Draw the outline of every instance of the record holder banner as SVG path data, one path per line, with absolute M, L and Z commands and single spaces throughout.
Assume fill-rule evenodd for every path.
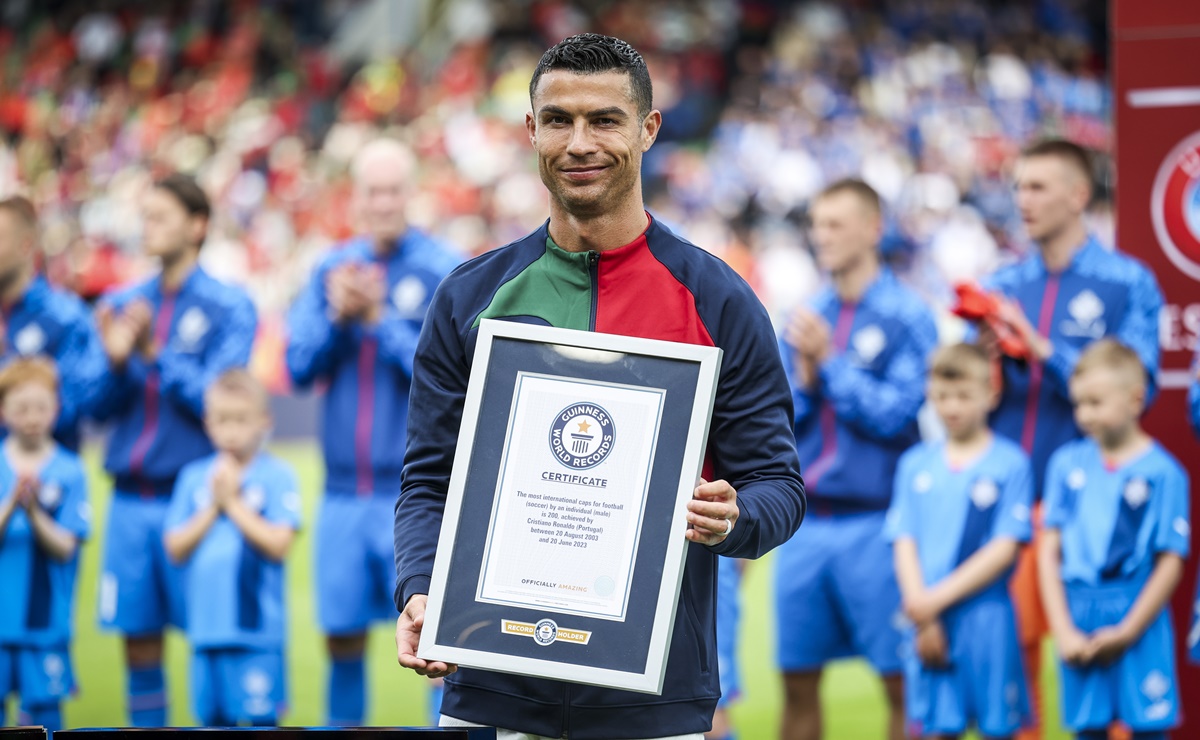
M 718 348 L 487 320 L 479 329 L 418 656 L 464 666 L 660 694 L 686 554 L 686 507 L 701 472 L 721 360 Z

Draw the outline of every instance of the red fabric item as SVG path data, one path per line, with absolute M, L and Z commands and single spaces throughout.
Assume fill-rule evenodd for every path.
M 697 312 L 695 296 L 681 283 L 651 254 L 644 234 L 628 245 L 601 253 L 598 268 L 596 323 L 595 330 L 602 333 L 657 339 L 714 347 L 712 338 Z
M 600 254 L 597 270 L 595 332 L 663 340 L 706 346 L 716 345 L 699 316 L 695 296 L 652 254 L 644 233 L 630 244 Z M 714 480 L 714 469 L 711 457 L 706 453 L 701 476 L 708 481 Z
M 951 309 L 952 313 L 969 321 L 986 324 L 997 336 L 1001 353 L 1015 359 L 1027 361 L 1032 357 L 1032 353 L 1022 337 L 1005 321 L 999 315 L 1001 300 L 997 295 L 985 291 L 975 283 L 962 282 L 955 285 L 957 302 Z

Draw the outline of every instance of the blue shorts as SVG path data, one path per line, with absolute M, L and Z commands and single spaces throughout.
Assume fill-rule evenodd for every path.
M 737 633 L 739 625 L 740 601 L 741 564 L 734 558 L 718 557 L 718 568 L 716 626 L 718 669 L 721 697 L 718 703 L 718 708 L 725 708 L 740 696 L 740 682 L 737 661 Z
M 899 592 L 894 575 L 891 548 L 882 535 L 885 512 L 807 517 L 803 527 L 775 553 L 775 574 L 777 657 L 782 672 L 815 671 L 834 659 L 862 655 L 883 675 L 901 672 L 901 629 L 906 623 L 901 613 Z
M 316 529 L 316 583 L 318 622 L 327 634 L 338 635 L 364 632 L 374 621 L 395 619 L 399 616 L 392 598 L 396 584 L 394 546 L 394 498 L 380 495 L 366 497 L 328 493 L 322 501 Z
M 926 668 L 917 657 L 911 631 L 905 643 L 906 712 L 916 735 L 959 735 L 974 724 L 983 736 L 1006 737 L 1015 734 L 1031 717 L 1014 610 L 1006 588 L 997 593 L 978 597 L 946 612 L 941 620 L 949 642 L 949 666 L 944 669 Z
M 278 717 L 286 712 L 286 678 L 282 650 L 255 650 L 240 648 L 221 649 L 196 649 L 193 656 L 192 683 L 194 710 L 202 726 L 234 726 L 240 724 L 275 725 Z
M 1173 728 L 1179 719 L 1179 695 L 1174 653 L 1174 636 L 1168 612 L 1164 609 L 1137 642 L 1112 664 L 1104 666 L 1071 667 L 1060 660 L 1062 713 L 1063 723 L 1073 731 L 1104 729 L 1118 719 L 1135 731 L 1161 731 Z M 1118 624 L 1136 600 L 1142 584 L 1136 582 L 1096 586 L 1067 585 L 1068 607 L 1076 627 L 1086 635 L 1102 627 Z
M 15 693 L 19 695 L 22 707 L 37 707 L 60 702 L 74 691 L 76 686 L 68 648 L 64 646 L 50 648 L 9 645 L 0 645 L 0 711 L 4 704 L 4 699 L 10 694 Z
M 150 498 L 116 492 L 111 501 L 105 546 L 104 561 L 97 602 L 101 628 L 116 630 L 130 636 L 160 634 L 168 624 L 183 628 L 185 623 L 182 570 L 167 559 L 163 542 L 164 522 L 169 501 L 167 497 Z

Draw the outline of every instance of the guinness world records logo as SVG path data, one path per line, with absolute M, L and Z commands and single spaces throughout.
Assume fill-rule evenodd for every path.
M 560 463 L 572 470 L 582 470 L 594 467 L 605 460 L 612 449 L 615 439 L 615 426 L 608 412 L 596 404 L 581 402 L 567 407 L 556 415 L 551 425 L 549 440 L 551 451 Z
M 1151 197 L 1151 215 L 1156 237 L 1170 261 L 1182 272 L 1200 282 L 1200 130 L 1177 144 L 1164 159 L 1156 175 Z

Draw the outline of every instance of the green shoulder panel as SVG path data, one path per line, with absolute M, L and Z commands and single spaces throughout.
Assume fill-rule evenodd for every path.
M 480 312 L 471 326 L 476 329 L 482 319 L 527 316 L 540 318 L 555 327 L 585 330 L 589 328 L 592 303 L 592 287 L 587 253 L 573 253 L 563 250 L 548 239 L 546 252 L 524 270 L 502 285 L 496 292 L 490 304 Z

